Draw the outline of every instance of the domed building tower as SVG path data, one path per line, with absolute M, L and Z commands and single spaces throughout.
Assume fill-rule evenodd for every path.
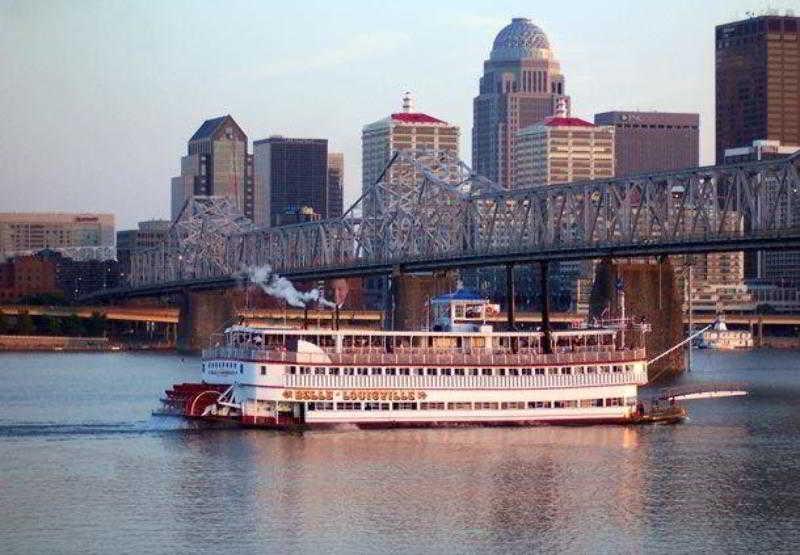
M 517 131 L 553 115 L 561 98 L 569 114 L 569 98 L 565 93 L 564 77 L 561 72 L 560 65 L 554 56 L 547 37 L 541 29 L 526 18 L 514 18 L 510 24 L 501 30 L 495 39 L 489 59 L 484 62 L 484 72 L 480 82 L 479 95 L 473 100 L 472 165 L 476 172 L 506 187 L 512 186 L 514 148 Z

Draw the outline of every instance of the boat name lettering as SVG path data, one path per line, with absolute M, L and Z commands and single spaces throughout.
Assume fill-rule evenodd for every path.
M 423 391 L 387 390 L 284 390 L 283 397 L 287 399 L 318 401 L 331 400 L 335 398 L 347 401 L 413 401 L 427 398 L 427 394 Z

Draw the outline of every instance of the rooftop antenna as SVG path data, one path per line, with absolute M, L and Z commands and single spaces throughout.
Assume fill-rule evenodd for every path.
M 409 113 L 413 112 L 414 107 L 413 104 L 413 99 L 411 93 L 408 91 L 406 91 L 402 99 L 402 112 Z

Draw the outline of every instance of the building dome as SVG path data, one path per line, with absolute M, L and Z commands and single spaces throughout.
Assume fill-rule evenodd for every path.
M 513 18 L 511 23 L 502 29 L 495 39 L 489 60 L 496 61 L 518 61 L 523 59 L 540 58 L 548 56 L 543 51 L 549 51 L 550 45 L 546 35 L 539 27 L 526 18 Z

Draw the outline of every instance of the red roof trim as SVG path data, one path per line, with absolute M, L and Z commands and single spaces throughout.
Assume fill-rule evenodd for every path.
M 596 125 L 592 123 L 579 118 L 567 117 L 554 117 L 556 116 L 545 119 L 544 125 L 552 127 L 556 126 L 577 127 L 596 127 Z
M 390 118 L 395 121 L 399 121 L 409 123 L 447 123 L 443 121 L 423 113 L 412 113 L 403 112 L 399 113 L 393 113 Z

